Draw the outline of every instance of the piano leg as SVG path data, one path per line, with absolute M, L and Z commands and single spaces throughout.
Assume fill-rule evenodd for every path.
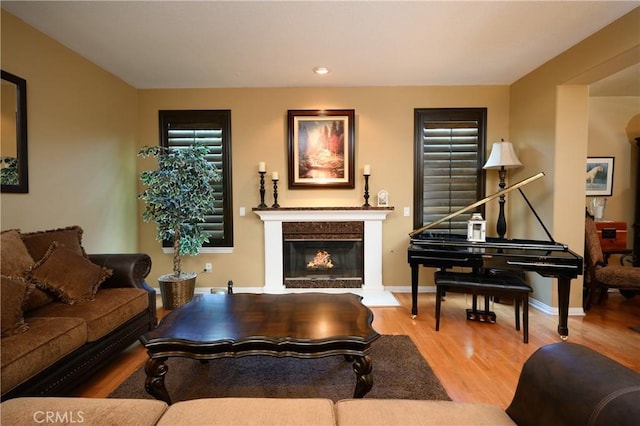
M 418 310 L 417 312 L 418 289 L 418 276 L 420 264 L 411 264 L 411 280 L 412 298 L 412 302 L 411 317 L 414 318 L 417 316 Z
M 568 327 L 568 321 L 569 299 L 570 294 L 571 278 L 563 277 L 558 277 L 558 299 L 559 319 L 559 323 L 557 329 L 558 333 L 563 341 L 567 341 L 569 332 Z

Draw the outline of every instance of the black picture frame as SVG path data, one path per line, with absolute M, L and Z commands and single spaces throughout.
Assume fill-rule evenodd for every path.
M 586 164 L 586 196 L 611 196 L 613 191 L 614 163 L 614 157 L 588 157 Z
M 0 193 L 29 193 L 28 169 L 27 126 L 27 84 L 26 80 L 4 70 L 0 70 L 3 88 L 2 103 L 3 125 L 6 124 L 4 116 L 12 112 L 16 115 L 8 119 L 15 124 L 15 140 L 3 141 L 0 159 L 3 177 L 0 187 Z M 5 183 L 5 172 L 9 172 L 10 177 Z M 5 105 L 8 96 L 10 105 Z

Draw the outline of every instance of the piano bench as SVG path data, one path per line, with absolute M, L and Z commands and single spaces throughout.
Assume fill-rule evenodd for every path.
M 492 319 L 495 323 L 495 314 L 490 312 L 477 310 L 476 301 L 478 295 L 485 296 L 485 304 L 488 308 L 488 297 L 509 297 L 514 299 L 515 311 L 515 329 L 520 331 L 520 320 L 519 316 L 520 304 L 522 304 L 523 342 L 528 344 L 528 301 L 529 295 L 533 290 L 523 279 L 510 274 L 500 275 L 495 275 L 439 271 L 434 274 L 436 289 L 436 303 L 435 314 L 436 324 L 435 329 L 439 332 L 441 301 L 446 292 L 473 294 L 473 309 L 467 314 L 475 319 L 483 320 Z

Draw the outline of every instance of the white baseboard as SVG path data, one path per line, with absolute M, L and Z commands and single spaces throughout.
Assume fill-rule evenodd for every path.
M 530 306 L 544 313 L 551 315 L 559 315 L 559 307 L 553 307 L 543 303 L 536 299 L 530 297 L 529 302 Z M 585 313 L 583 307 L 569 307 L 568 316 L 585 316 Z
M 544 313 L 551 315 L 558 315 L 560 310 L 556 307 L 552 307 L 533 298 L 529 298 L 529 304 L 530 306 Z M 385 286 L 385 290 L 395 293 L 411 293 L 411 286 Z M 582 307 L 570 307 L 568 314 L 570 316 L 584 316 L 585 313 Z M 418 293 L 436 293 L 436 286 L 419 286 Z
M 384 285 L 385 290 L 395 293 L 411 293 L 411 286 L 390 286 Z M 419 286 L 418 293 L 436 293 L 436 286 Z
M 309 293 L 313 292 L 332 293 L 341 293 L 350 292 L 359 295 L 363 297 L 362 303 L 367 306 L 372 307 L 385 307 L 402 306 L 389 290 L 379 291 L 367 291 L 355 288 L 300 288 L 298 289 L 286 289 L 290 293 Z M 195 287 L 195 294 L 226 293 L 227 287 Z M 264 287 L 233 287 L 234 293 L 250 293 L 259 294 L 264 293 Z M 159 288 L 155 288 L 156 294 L 160 295 L 161 293 Z
M 348 291 L 363 296 L 363 303 L 368 306 L 373 307 L 396 306 L 401 306 L 392 293 L 411 293 L 411 286 L 384 286 L 384 292 L 372 292 L 370 293 L 357 289 L 328 288 L 322 289 L 288 289 L 289 292 L 294 293 L 319 292 L 330 293 L 341 293 Z M 533 298 L 529 298 L 529 306 L 544 313 L 557 316 L 559 313 L 559 309 L 548 305 Z M 195 294 L 226 293 L 227 287 L 196 287 Z M 234 293 L 264 293 L 264 287 L 233 287 Z M 584 308 L 580 307 L 569 307 L 568 316 L 585 316 Z M 436 293 L 436 287 L 434 286 L 419 286 L 419 293 Z M 160 295 L 160 288 L 154 288 L 157 294 Z

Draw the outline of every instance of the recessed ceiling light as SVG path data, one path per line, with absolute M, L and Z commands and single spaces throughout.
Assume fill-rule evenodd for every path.
M 313 72 L 319 75 L 324 75 L 329 73 L 329 69 L 326 67 L 317 66 L 313 68 Z

